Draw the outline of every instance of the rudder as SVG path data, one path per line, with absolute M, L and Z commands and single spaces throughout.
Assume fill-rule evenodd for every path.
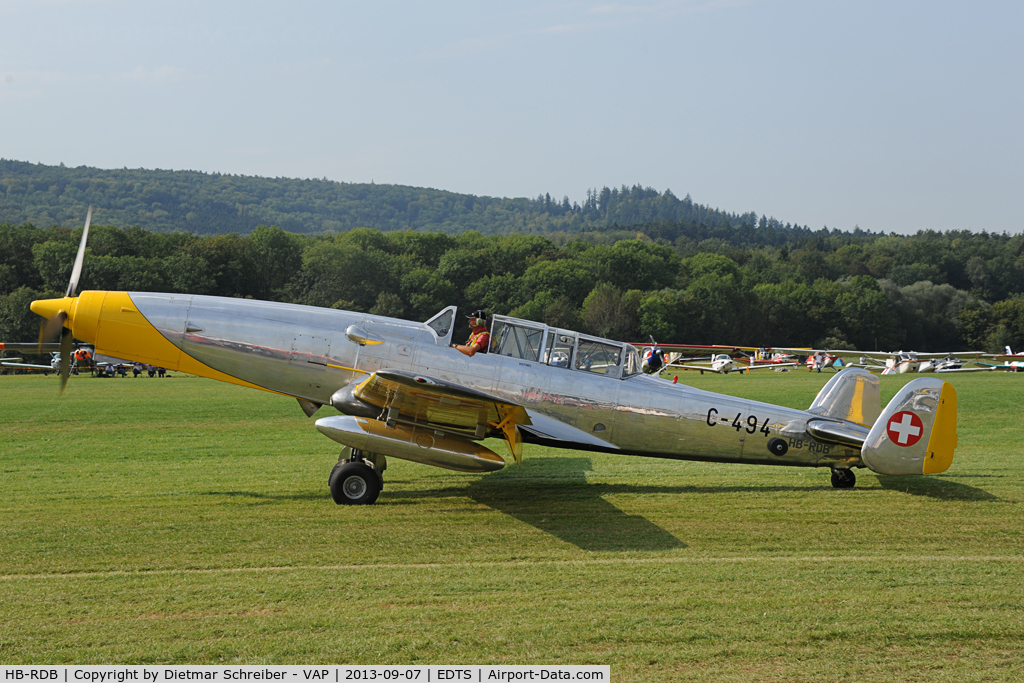
M 901 389 L 885 408 L 873 426 L 862 448 L 861 459 L 874 472 L 891 475 L 928 474 L 945 472 L 951 464 L 958 439 L 956 431 L 957 410 L 955 389 L 950 383 L 934 378 L 922 378 L 911 381 Z

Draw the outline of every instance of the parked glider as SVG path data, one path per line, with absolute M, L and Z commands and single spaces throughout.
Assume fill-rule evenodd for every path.
M 61 332 L 61 356 L 68 357 L 72 336 L 94 344 L 97 352 L 294 397 L 308 417 L 327 404 L 342 413 L 316 420 L 316 429 L 345 447 L 328 480 L 332 497 L 339 504 L 369 504 L 379 496 L 388 456 L 460 471 L 481 472 L 502 469 L 506 460 L 481 442 L 488 437 L 503 437 L 517 463 L 521 459 L 523 441 L 562 448 L 673 459 L 831 468 L 834 487 L 852 488 L 858 467 L 889 475 L 939 473 L 950 467 L 956 445 L 956 393 L 952 385 L 932 377 L 911 381 L 882 409 L 879 378 L 862 369 L 848 369 L 832 377 L 806 411 L 713 393 L 671 383 L 642 372 L 639 351 L 632 345 L 504 316 L 494 316 L 489 352 L 469 358 L 450 347 L 456 319 L 456 307 L 447 307 L 423 324 L 368 314 L 271 302 L 193 295 L 114 291 L 77 291 L 87 234 L 85 229 L 66 297 L 32 302 L 31 309 L 47 319 L 48 332 Z

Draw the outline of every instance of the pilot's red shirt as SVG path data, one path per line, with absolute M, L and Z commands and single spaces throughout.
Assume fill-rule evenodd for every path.
M 487 353 L 489 346 L 489 334 L 486 328 L 482 328 L 474 331 L 469 338 L 466 344 L 468 346 L 475 349 L 477 353 Z

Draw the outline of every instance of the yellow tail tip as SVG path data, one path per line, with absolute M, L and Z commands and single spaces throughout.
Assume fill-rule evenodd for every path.
M 927 447 L 923 467 L 923 474 L 936 474 L 946 471 L 951 465 L 955 449 L 958 445 L 957 422 L 957 395 L 954 386 L 947 382 L 943 382 L 931 433 Z

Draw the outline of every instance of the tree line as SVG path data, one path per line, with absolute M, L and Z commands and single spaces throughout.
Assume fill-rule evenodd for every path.
M 663 192 L 637 185 L 588 190 L 582 204 L 545 193 L 533 199 L 485 197 L 391 184 L 344 183 L 321 179 L 271 178 L 187 171 L 52 166 L 0 159 L 0 223 L 75 226 L 83 221 L 88 205 L 93 205 L 108 223 L 121 226 L 137 225 L 150 232 L 174 232 L 182 230 L 200 235 L 247 234 L 260 225 L 277 225 L 292 233 L 321 234 L 368 227 L 386 231 L 407 229 L 454 234 L 473 229 L 483 234 L 538 234 L 569 233 L 658 222 L 713 227 L 757 224 L 756 213 L 734 214 L 694 203 L 689 196 L 678 198 L 669 189 Z
M 389 231 L 365 228 L 317 236 L 290 233 L 277 226 L 257 226 L 251 233 L 208 236 L 93 225 L 82 277 L 82 289 L 176 292 L 274 300 L 424 320 L 448 305 L 521 317 L 622 340 L 641 341 L 651 335 L 659 342 L 932 351 L 973 350 L 1001 351 L 1005 345 L 1024 348 L 1024 236 L 951 231 L 902 236 L 764 226 L 716 228 L 699 240 L 661 220 L 630 232 L 617 229 L 558 236 Z M 0 223 L 0 340 L 35 340 L 40 320 L 27 309 L 31 299 L 64 295 L 82 229 L 41 228 Z M 742 239 L 749 230 L 765 232 L 761 241 Z

